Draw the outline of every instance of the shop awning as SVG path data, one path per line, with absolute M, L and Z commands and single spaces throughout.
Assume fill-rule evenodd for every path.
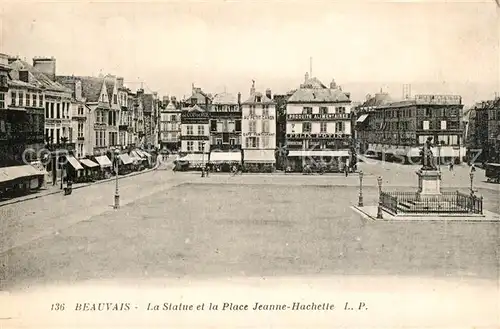
M 136 151 L 134 150 L 130 152 L 130 156 L 133 160 L 134 159 L 138 161 L 143 161 L 141 160 L 145 157 L 143 157 Z
M 0 168 L 0 182 L 4 182 L 13 180 L 24 177 L 37 176 L 42 176 L 46 174 L 45 172 L 41 171 L 30 165 L 24 165 L 20 166 L 16 166 L 4 167 Z
M 77 159 L 72 156 L 68 156 L 66 157 L 70 165 L 76 170 L 82 170 L 84 169 L 78 161 Z
M 152 156 L 152 155 L 145 151 L 142 151 L 141 149 L 141 151 L 145 157 L 146 155 L 147 158 L 151 158 Z
M 356 122 L 360 122 L 361 123 L 365 121 L 367 119 L 368 115 L 369 114 L 362 114 L 356 121 Z
M 215 162 L 213 163 L 220 162 L 241 162 L 241 152 L 237 151 L 239 152 L 212 152 L 210 155 L 210 162 Z
M 177 161 L 186 161 L 192 163 L 201 163 L 205 161 L 206 163 L 208 160 L 208 155 L 204 156 L 203 154 L 196 154 L 192 153 L 194 154 L 188 154 L 185 156 L 177 159 Z
M 94 159 L 97 161 L 101 168 L 111 167 L 112 165 L 112 164 L 108 157 L 104 155 L 105 156 L 98 156 Z
M 135 152 L 140 155 L 141 158 L 151 158 L 151 155 L 149 153 L 139 149 L 136 149 Z
M 244 162 L 247 163 L 275 163 L 276 161 L 275 157 L 274 150 L 245 150 L 244 153 Z
M 120 159 L 124 165 L 128 165 L 133 163 L 133 161 L 128 154 L 120 154 L 119 157 Z
M 98 164 L 94 162 L 89 159 L 80 159 L 79 161 L 85 166 L 90 168 L 94 168 L 99 166 Z
M 288 157 L 348 157 L 349 155 L 349 151 L 345 150 L 339 150 L 335 151 L 329 150 L 299 150 L 295 151 L 290 151 Z

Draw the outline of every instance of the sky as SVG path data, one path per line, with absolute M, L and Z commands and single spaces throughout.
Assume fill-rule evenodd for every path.
M 299 86 L 312 61 L 312 74 L 328 85 L 333 78 L 346 91 L 350 91 L 354 101 L 362 101 L 366 95 L 383 90 L 397 98 L 402 96 L 402 84 L 412 84 L 412 94 L 423 93 L 461 94 L 466 103 L 494 97 L 494 92 L 499 92 L 500 66 L 500 10 L 494 1 L 445 2 L 441 1 L 429 2 L 324 1 L 320 0 L 296 1 L 214 1 L 85 2 L 81 1 L 63 2 L 3 1 L 0 5 L 0 52 L 25 58 L 30 62 L 34 56 L 54 56 L 57 61 L 57 75 L 87 75 L 112 74 L 123 76 L 128 86 L 136 90 L 142 81 L 146 90 L 179 97 L 190 94 L 192 83 L 210 93 L 228 92 L 248 95 L 252 80 L 256 80 L 256 88 L 263 91 L 268 87 L 275 93 L 284 93 Z

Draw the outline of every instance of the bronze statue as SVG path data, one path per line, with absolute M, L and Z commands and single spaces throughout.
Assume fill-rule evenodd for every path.
M 431 149 L 432 145 L 432 141 L 433 137 L 428 137 L 420 153 L 422 158 L 422 170 L 437 170 L 437 168 L 433 154 Z

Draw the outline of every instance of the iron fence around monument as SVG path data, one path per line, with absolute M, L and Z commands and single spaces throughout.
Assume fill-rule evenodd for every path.
M 456 192 L 443 192 L 438 196 L 430 198 L 425 196 L 421 198 L 417 192 L 380 192 L 380 204 L 383 209 L 392 214 L 417 213 L 432 214 L 483 214 L 483 198 L 455 191 Z

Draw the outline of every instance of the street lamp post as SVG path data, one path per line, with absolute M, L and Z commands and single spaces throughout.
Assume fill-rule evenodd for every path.
M 201 173 L 201 177 L 205 177 L 205 171 L 204 173 L 205 167 L 204 161 L 205 141 L 203 141 L 202 144 L 202 164 Z
M 474 172 L 470 172 L 469 177 L 470 175 L 470 191 L 472 197 L 474 195 L 473 184 L 474 176 Z
M 114 150 L 115 170 L 115 186 L 114 205 L 114 209 L 118 209 L 119 208 L 120 198 L 119 193 L 118 176 L 118 172 L 119 166 L 118 168 L 119 161 L 118 157 L 120 152 L 118 151 L 120 150 L 116 149 Z
M 363 196 L 362 192 L 363 172 L 361 171 L 359 171 L 360 188 L 359 192 L 358 205 L 359 207 L 363 207 Z
M 383 219 L 382 206 L 381 191 L 382 193 L 382 181 L 383 181 L 381 176 L 380 175 L 377 179 L 379 190 L 379 199 L 377 213 L 377 219 Z

